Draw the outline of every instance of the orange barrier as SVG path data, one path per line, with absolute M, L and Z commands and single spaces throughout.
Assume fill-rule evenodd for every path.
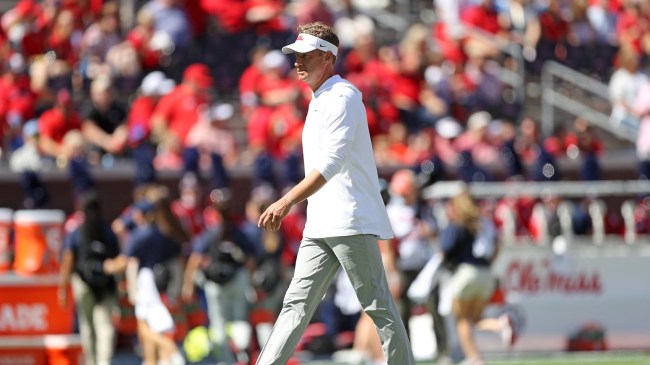
M 12 222 L 13 210 L 6 208 L 0 208 L 0 273 L 8 271 L 11 267 L 11 228 Z
M 0 337 L 0 364 L 19 364 L 42 365 L 82 365 L 84 361 L 79 336 L 77 335 L 50 335 L 46 336 L 22 336 Z
M 28 275 L 59 272 L 59 257 L 63 240 L 63 225 L 65 218 L 64 212 L 60 210 L 20 210 L 15 212 L 13 217 L 15 237 L 14 243 L 15 255 L 13 267 L 16 273 L 20 275 Z
M 57 296 L 57 275 L 47 275 L 31 278 L 20 277 L 6 272 L 0 278 L 0 336 L 15 336 L 61 334 L 70 334 L 73 329 L 73 296 L 70 288 L 68 288 L 68 304 L 64 307 L 59 306 Z

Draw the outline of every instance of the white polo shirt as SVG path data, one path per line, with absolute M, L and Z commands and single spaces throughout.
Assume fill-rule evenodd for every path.
M 336 75 L 328 79 L 313 94 L 303 131 L 302 139 L 305 173 L 309 173 L 316 168 L 328 182 L 318 191 L 308 198 L 307 220 L 303 235 L 310 238 L 336 237 L 363 234 L 373 234 L 382 239 L 388 239 L 393 237 L 390 223 L 380 193 L 378 178 L 361 92 L 349 82 Z

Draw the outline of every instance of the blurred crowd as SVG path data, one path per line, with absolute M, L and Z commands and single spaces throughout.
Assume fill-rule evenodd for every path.
M 266 207 L 302 177 L 301 132 L 311 91 L 295 77 L 291 59 L 278 49 L 293 40 L 295 25 L 318 20 L 335 26 L 342 39 L 337 71 L 362 90 L 378 166 L 401 170 L 386 181 L 384 192 L 397 238 L 383 250 L 396 284 L 395 291 L 406 320 L 414 310 L 404 292 L 436 250 L 438 233 L 446 223 L 442 216 L 429 216 L 441 202 L 425 201 L 421 191 L 437 181 L 458 179 L 468 183 L 491 181 L 557 181 L 564 178 L 558 160 L 569 158 L 580 162 L 579 178 L 588 182 L 602 179 L 599 157 L 606 152 L 603 140 L 583 117 L 561 124 L 552 136 L 543 136 L 538 121 L 524 114 L 524 103 L 501 77 L 503 69 L 536 77 L 545 60 L 555 60 L 610 83 L 612 116 L 621 126 L 638 130 L 639 176 L 650 177 L 650 128 L 646 68 L 650 51 L 650 2 L 641 0 L 538 1 L 512 0 L 437 0 L 425 5 L 436 13 L 436 23 L 412 22 L 396 42 L 378 37 L 382 26 L 373 16 L 378 8 L 390 10 L 392 4 L 367 0 L 297 0 L 287 3 L 277 0 L 131 0 L 20 0 L 0 17 L 0 150 L 11 171 L 20 173 L 26 209 L 47 206 L 48 196 L 39 173 L 46 169 L 61 169 L 69 173 L 76 206 L 67 223 L 62 285 L 72 284 L 76 300 L 93 293 L 91 307 L 106 305 L 117 317 L 102 322 L 78 304 L 79 323 L 86 346 L 93 341 L 113 341 L 117 333 L 137 336 L 145 362 L 160 359 L 177 364 L 179 350 L 168 335 L 173 327 L 177 341 L 184 338 L 189 328 L 209 323 L 214 355 L 226 363 L 245 362 L 266 339 L 291 273 L 305 221 L 303 204 L 295 206 L 277 233 L 262 231 L 255 222 Z M 597 216 L 606 233 L 625 235 L 625 211 L 608 209 L 595 216 L 591 198 L 573 205 L 567 222 L 560 197 L 506 196 L 497 201 L 483 200 L 480 208 L 493 219 L 496 228 L 538 241 L 570 230 L 575 234 L 592 234 Z M 353 346 L 372 352 L 372 346 L 350 336 L 360 310 L 336 303 L 335 288 L 322 305 L 300 348 L 322 353 Z M 93 169 L 110 169 L 123 160 L 135 164 L 133 203 L 118 217 L 100 217 Z M 242 215 L 233 208 L 231 168 L 251 166 L 253 187 Z M 644 200 L 630 210 L 637 234 L 650 233 L 650 205 Z M 163 187 L 156 177 L 163 170 L 180 171 L 177 190 Z M 89 353 L 88 364 L 108 362 L 113 352 L 105 343 Z M 523 49 L 524 70 L 499 46 L 507 41 Z M 95 251 L 82 247 L 97 241 L 110 244 Z M 170 318 L 151 323 L 150 315 L 159 317 L 165 307 Z M 104 265 L 88 264 L 94 256 L 103 257 Z M 134 282 L 148 294 L 134 295 Z M 94 287 L 105 287 L 105 292 L 92 293 Z
M 187 149 L 199 150 L 199 169 L 209 169 L 209 153 L 220 153 L 227 169 L 236 166 L 270 166 L 288 171 L 300 162 L 300 133 L 311 93 L 296 80 L 291 58 L 280 53 L 278 48 L 294 37 L 295 24 L 318 20 L 333 24 L 342 36 L 337 71 L 363 91 L 378 166 L 432 166 L 436 170 L 472 165 L 497 167 L 498 176 L 480 175 L 476 178 L 502 180 L 522 173 L 531 179 L 539 172 L 521 170 L 539 159 L 585 156 L 592 164 L 602 151 L 586 123 L 560 123 L 553 148 L 531 153 L 530 146 L 544 142 L 536 127 L 529 126 L 520 92 L 502 78 L 504 70 L 535 78 L 545 60 L 555 60 L 608 82 L 611 77 L 612 118 L 622 125 L 645 132 L 640 123 L 646 112 L 633 106 L 637 88 L 643 87 L 647 52 L 648 5 L 643 1 L 498 1 L 494 0 L 438 1 L 426 5 L 436 16 L 435 23 L 413 22 L 395 40 L 385 35 L 386 25 L 372 17 L 378 7 L 391 10 L 391 4 L 371 1 L 299 0 L 286 4 L 280 1 L 192 1 L 170 0 L 131 1 L 21 0 L 2 15 L 0 32 L 2 83 L 0 90 L 0 132 L 2 156 L 14 172 L 37 171 L 46 167 L 65 168 L 68 160 L 83 156 L 91 165 L 109 168 L 123 160 L 152 165 L 155 170 L 187 170 Z M 523 69 L 512 54 L 503 52 L 504 44 L 516 45 L 523 51 Z M 639 157 L 645 161 L 645 143 L 639 141 Z M 283 176 L 289 184 L 296 176 Z M 256 171 L 262 177 L 269 172 Z

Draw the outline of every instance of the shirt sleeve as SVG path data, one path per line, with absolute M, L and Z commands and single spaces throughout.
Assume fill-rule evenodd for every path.
M 163 96 L 157 104 L 154 110 L 153 116 L 155 116 L 164 118 L 166 123 L 168 123 L 171 117 L 173 108 L 178 106 L 174 105 L 177 104 L 174 99 L 175 92 L 173 92 L 164 96 Z
M 82 120 L 82 122 L 90 121 L 94 123 L 95 124 L 97 124 L 96 110 L 93 106 L 88 104 L 84 104 L 81 108 L 81 113 L 80 113 Z
M 448 225 L 441 233 L 439 240 L 439 244 L 441 249 L 444 253 L 448 253 L 454 249 L 458 236 L 457 229 L 452 225 Z
M 216 227 L 206 231 L 197 237 L 194 241 L 192 245 L 192 253 L 203 254 L 207 253 L 210 245 L 214 241 L 216 233 L 215 231 Z
M 108 224 L 104 224 L 104 235 L 108 249 L 108 256 L 113 258 L 119 255 L 119 245 L 117 237 Z
M 47 136 L 51 138 L 54 136 L 54 125 L 52 113 L 49 111 L 45 111 L 41 116 L 38 121 L 39 134 Z
M 75 251 L 77 248 L 79 244 L 79 233 L 78 229 L 76 229 L 66 235 L 65 234 L 63 245 L 63 251 Z
M 364 116 L 361 109 L 364 105 L 349 95 L 338 95 L 333 97 L 328 106 L 328 112 L 325 116 L 326 131 L 327 135 L 324 141 L 323 156 L 316 166 L 316 168 L 323 176 L 326 180 L 330 180 L 335 175 L 340 172 L 347 158 L 352 147 L 352 141 L 358 124 L 363 121 Z
M 132 232 L 127 240 L 126 245 L 124 252 L 126 256 L 131 257 L 140 258 L 142 252 L 146 245 L 148 235 L 146 231 L 141 229 L 137 229 Z

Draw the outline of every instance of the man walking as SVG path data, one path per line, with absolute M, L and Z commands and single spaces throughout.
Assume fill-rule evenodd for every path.
M 378 239 L 392 239 L 392 231 L 380 193 L 378 178 L 361 92 L 334 72 L 339 39 L 330 26 L 317 22 L 299 26 L 296 42 L 282 48 L 283 53 L 295 53 L 298 78 L 309 85 L 313 93 L 303 131 L 302 142 L 306 177 L 262 214 L 258 224 L 268 230 L 278 230 L 282 221 L 293 205 L 308 198 L 307 219 L 293 277 L 284 299 L 283 307 L 270 336 L 257 361 L 258 365 L 284 365 L 290 357 L 340 265 L 346 270 L 363 309 L 374 320 L 389 365 L 413 365 L 414 361 L 405 329 L 389 291 L 378 246 Z

